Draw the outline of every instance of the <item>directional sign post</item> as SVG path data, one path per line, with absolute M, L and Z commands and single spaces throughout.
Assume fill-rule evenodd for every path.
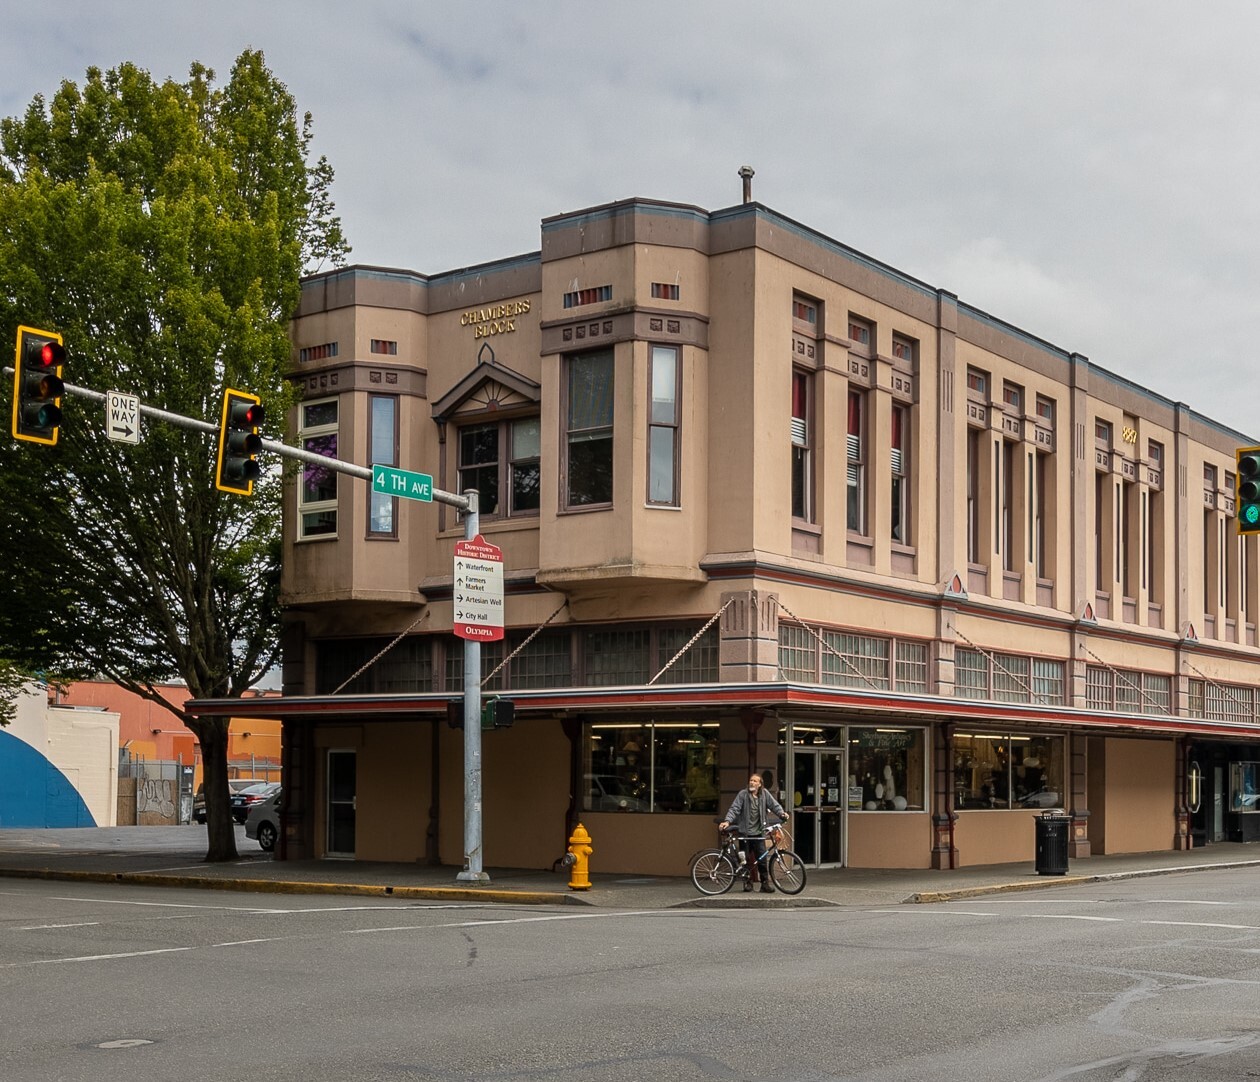
M 372 468 L 372 490 L 394 496 L 426 502 L 433 502 L 433 480 L 431 475 L 407 471 L 384 465 L 374 464 Z
M 109 390 L 106 396 L 106 428 L 108 439 L 135 445 L 140 442 L 140 406 L 139 397 Z
M 501 549 L 487 542 L 479 533 L 475 538 L 457 543 L 455 547 L 454 570 L 454 597 L 453 629 L 455 635 L 466 640 L 497 641 L 504 637 L 503 555 Z

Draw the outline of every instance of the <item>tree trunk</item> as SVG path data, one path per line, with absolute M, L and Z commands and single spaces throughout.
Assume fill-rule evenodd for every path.
M 205 859 L 209 862 L 236 860 L 238 854 L 235 839 L 234 821 L 231 816 L 230 797 L 227 781 L 227 758 L 229 717 L 213 716 L 188 721 L 188 726 L 198 737 L 201 751 L 208 832 L 208 851 Z

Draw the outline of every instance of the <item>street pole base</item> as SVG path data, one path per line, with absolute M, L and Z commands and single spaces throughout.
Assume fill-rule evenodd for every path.
M 488 884 L 491 880 L 489 874 L 483 871 L 473 871 L 469 869 L 465 869 L 458 873 L 456 878 L 457 882 L 468 882 Z

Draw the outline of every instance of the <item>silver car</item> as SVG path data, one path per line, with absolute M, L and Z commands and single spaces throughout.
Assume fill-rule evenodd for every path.
M 283 789 L 279 789 L 251 808 L 245 821 L 245 832 L 247 837 L 256 840 L 264 851 L 270 852 L 274 850 L 279 834 L 279 815 Z

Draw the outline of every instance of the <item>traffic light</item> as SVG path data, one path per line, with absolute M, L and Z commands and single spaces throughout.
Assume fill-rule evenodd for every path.
M 62 335 L 19 325 L 17 332 L 12 423 L 12 436 L 17 439 L 53 445 L 57 443 L 62 416 L 61 403 L 64 387 L 61 376 L 65 355 Z
M 1237 468 L 1236 481 L 1236 521 L 1239 534 L 1260 534 L 1260 447 L 1237 448 L 1236 455 Z
M 243 495 L 252 495 L 253 483 L 259 476 L 260 469 L 255 457 L 262 448 L 262 441 L 257 429 L 264 419 L 264 410 L 257 395 L 228 388 L 224 392 L 219 435 L 216 474 L 216 489 Z

